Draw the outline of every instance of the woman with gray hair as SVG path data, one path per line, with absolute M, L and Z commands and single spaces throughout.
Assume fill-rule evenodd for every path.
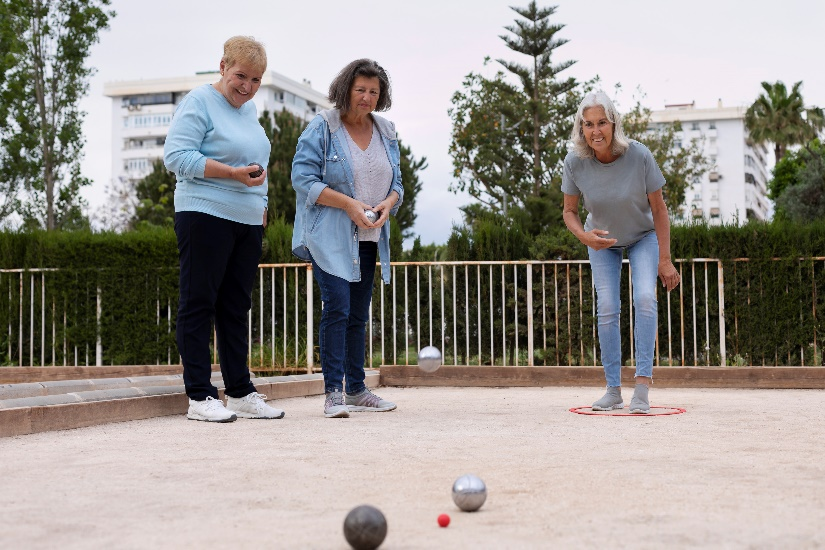
M 591 406 L 594 411 L 607 411 L 624 407 L 621 391 L 620 281 L 622 260 L 626 250 L 630 264 L 635 315 L 636 385 L 629 409 L 631 413 L 650 413 L 648 389 L 651 384 L 657 324 L 656 276 L 668 292 L 680 283 L 680 277 L 671 260 L 669 216 L 662 193 L 665 180 L 651 153 L 642 143 L 625 138 L 620 117 L 608 95 L 600 91 L 586 94 L 576 113 L 571 138 L 573 149 L 564 160 L 562 186 L 564 197 L 564 221 L 570 231 L 587 247 L 597 299 L 598 335 L 607 386 L 606 394 Z M 579 196 L 588 214 L 583 226 L 579 213 Z
M 292 245 L 295 256 L 312 263 L 312 270 L 321 292 L 323 307 L 319 330 L 319 348 L 325 388 L 324 415 L 329 418 L 344 418 L 357 411 L 383 412 L 395 409 L 396 405 L 373 394 L 365 384 L 365 338 L 377 256 L 380 260 L 384 284 L 390 283 L 389 215 L 397 212 L 403 197 L 400 166 L 400 152 L 394 124 L 372 112 L 387 110 L 391 105 L 390 81 L 386 71 L 372 59 L 359 59 L 345 66 L 330 85 L 329 99 L 335 106 L 318 114 L 299 137 L 292 168 L 292 180 L 297 202 Z

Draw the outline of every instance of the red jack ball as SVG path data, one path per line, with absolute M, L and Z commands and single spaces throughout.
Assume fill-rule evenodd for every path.
M 446 514 L 442 514 L 438 516 L 438 522 L 439 526 L 443 528 L 448 526 L 450 522 L 450 516 Z

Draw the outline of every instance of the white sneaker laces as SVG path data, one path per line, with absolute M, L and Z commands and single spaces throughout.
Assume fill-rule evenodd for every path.
M 267 406 L 265 402 L 267 399 L 266 395 L 254 392 L 246 396 L 245 400 L 256 408 L 256 412 L 260 413 Z
M 206 411 L 212 411 L 224 407 L 222 401 L 216 399 L 208 395 L 204 402 L 205 403 L 204 407 Z

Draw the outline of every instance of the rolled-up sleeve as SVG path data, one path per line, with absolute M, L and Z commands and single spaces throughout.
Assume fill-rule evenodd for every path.
M 192 98 L 187 97 L 180 104 L 174 114 L 164 146 L 164 163 L 167 169 L 183 179 L 203 178 L 207 159 L 200 151 L 204 138 L 210 127 L 210 121 L 205 109 L 200 103 Z
M 327 186 L 323 181 L 323 165 L 324 161 L 323 138 L 324 126 L 319 116 L 305 130 L 300 137 L 296 149 L 296 153 L 293 159 L 291 179 L 300 204 L 302 197 L 306 206 L 311 206 L 316 203 L 320 194 Z

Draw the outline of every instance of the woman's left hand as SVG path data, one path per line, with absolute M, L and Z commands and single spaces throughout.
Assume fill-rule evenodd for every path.
M 663 286 L 668 292 L 676 288 L 680 282 L 680 276 L 671 260 L 660 260 L 658 267 L 658 274 Z
M 379 218 L 373 223 L 373 228 L 378 228 L 382 227 L 389 217 L 391 208 L 396 204 L 394 199 L 395 195 L 393 192 L 393 194 L 371 209 L 379 214 Z

